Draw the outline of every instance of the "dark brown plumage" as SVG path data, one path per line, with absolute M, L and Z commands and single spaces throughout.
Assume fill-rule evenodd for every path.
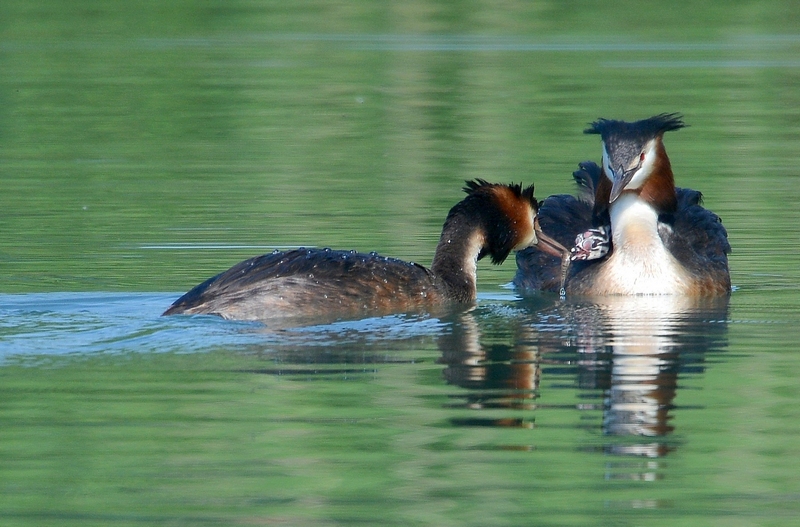
M 371 253 L 313 248 L 300 248 L 295 250 L 271 253 L 246 260 L 195 287 L 175 302 L 164 314 L 213 314 L 235 320 L 258 320 L 264 318 L 313 317 L 319 314 L 337 312 L 342 318 L 363 313 L 391 313 L 393 304 L 402 303 L 410 312 L 427 304 L 442 303 L 441 294 L 433 287 L 433 276 L 429 270 L 419 265 Z
M 280 318 L 333 319 L 418 310 L 450 303 L 470 303 L 476 299 L 476 261 L 488 254 L 494 263 L 501 264 L 512 250 L 518 250 L 539 242 L 547 243 L 550 238 L 539 236 L 540 230 L 536 219 L 537 205 L 532 186 L 492 184 L 482 180 L 466 182 L 467 197 L 453 207 L 446 218 L 431 268 L 377 255 L 327 249 L 300 249 L 263 255 L 245 261 L 195 287 L 176 301 L 164 314 L 211 314 L 238 320 L 266 320 Z

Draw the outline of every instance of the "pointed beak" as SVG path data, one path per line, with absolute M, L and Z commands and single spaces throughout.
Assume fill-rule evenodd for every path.
M 534 229 L 538 240 L 536 246 L 544 252 L 553 256 L 563 259 L 565 254 L 569 255 L 569 250 L 567 249 L 557 241 L 544 233 L 539 224 L 538 217 L 534 222 Z
M 619 196 L 630 182 L 638 167 L 627 171 L 625 171 L 620 167 L 619 172 L 612 170 L 611 178 L 612 182 L 612 187 L 609 199 L 609 204 L 613 203 Z

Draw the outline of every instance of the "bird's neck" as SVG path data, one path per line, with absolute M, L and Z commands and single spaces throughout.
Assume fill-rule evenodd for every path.
M 663 245 L 658 232 L 658 221 L 659 213 L 651 204 L 643 200 L 636 193 L 624 193 L 610 206 L 610 220 L 614 251 L 643 251 L 653 247 Z
M 435 283 L 442 289 L 445 296 L 450 300 L 458 302 L 473 302 L 477 295 L 477 262 L 485 243 L 485 231 L 481 226 L 463 216 L 449 219 L 446 223 L 436 250 L 431 268 L 435 278 Z
M 625 192 L 611 205 L 610 215 L 613 244 L 613 253 L 602 265 L 602 275 L 599 282 L 598 294 L 680 294 L 687 291 L 688 278 L 684 268 L 674 257 L 665 245 L 660 233 L 659 214 L 652 204 L 642 200 L 638 194 L 631 192 Z
M 662 143 L 659 140 L 656 144 L 656 154 L 651 174 L 638 191 L 639 199 L 648 204 L 660 214 L 670 214 L 675 212 L 677 208 L 677 199 L 673 173 L 671 168 L 671 164 Z

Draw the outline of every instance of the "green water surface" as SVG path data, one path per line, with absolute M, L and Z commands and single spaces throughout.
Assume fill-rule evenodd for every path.
M 676 2 L 412 1 L 2 1 L 0 11 L 0 523 L 11 526 L 52 525 L 768 525 L 800 525 L 800 357 L 796 346 L 800 335 L 800 11 L 793 1 Z M 446 211 L 460 198 L 464 179 L 535 183 L 538 197 L 573 191 L 570 175 L 580 160 L 600 158 L 598 139 L 581 131 L 598 116 L 632 120 L 677 110 L 690 126 L 664 138 L 679 185 L 699 189 L 729 230 L 734 294 L 725 306 L 584 305 L 545 298 L 522 301 L 504 286 L 514 274 L 513 260 L 498 268 L 480 262 L 478 309 L 449 317 L 391 317 L 279 335 L 253 325 L 159 315 L 179 293 L 244 258 L 279 248 L 303 245 L 372 251 L 429 264 Z

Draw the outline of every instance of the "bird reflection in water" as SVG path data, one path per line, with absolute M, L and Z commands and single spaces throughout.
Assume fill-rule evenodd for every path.
M 492 333 L 491 317 L 480 313 L 481 321 L 488 322 L 483 332 L 473 311 L 456 315 L 451 322 L 453 329 L 439 338 L 438 344 L 441 354 L 439 363 L 446 365 L 442 373 L 448 383 L 469 389 L 466 393 L 453 396 L 458 402 L 449 403 L 450 408 L 531 410 L 535 408 L 534 400 L 538 397 L 538 389 L 540 374 L 540 362 L 537 347 L 528 345 L 520 339 L 510 345 L 504 331 L 497 335 Z M 455 417 L 450 420 L 455 426 L 487 426 L 533 428 L 533 420 L 518 417 L 510 418 Z M 522 332 L 524 327 L 531 327 L 527 324 L 528 318 L 511 317 L 504 320 L 514 324 L 516 332 Z M 518 327 L 514 321 L 521 322 Z
M 306 378 L 323 376 L 344 379 L 360 375 L 377 375 L 384 364 L 417 361 L 402 351 L 437 348 L 444 381 L 457 388 L 445 404 L 452 427 L 548 428 L 564 426 L 543 420 L 554 414 L 549 413 L 536 422 L 537 411 L 580 412 L 578 431 L 603 430 L 600 442 L 576 434 L 575 442 L 607 455 L 645 457 L 644 469 L 626 473 L 624 461 L 609 461 L 607 478 L 657 479 L 658 460 L 677 447 L 668 437 L 675 431 L 671 423 L 675 411 L 692 411 L 675 405 L 680 380 L 703 371 L 707 354 L 724 350 L 727 345 L 728 297 L 704 299 L 666 295 L 560 299 L 540 296 L 518 302 L 481 302 L 474 308 L 440 313 L 438 317 L 395 316 L 294 331 L 295 343 L 280 331 L 283 345 L 269 344 L 259 356 L 270 365 L 253 367 L 249 372 Z M 562 444 L 532 445 L 543 436 L 532 433 L 524 444 L 492 445 L 488 448 L 523 450 L 576 448 Z M 580 402 L 566 401 L 554 390 L 576 391 Z M 594 421 L 598 411 L 603 415 L 599 424 Z
M 540 382 L 545 379 L 544 388 L 579 388 L 585 398 L 599 397 L 603 402 L 577 404 L 578 410 L 602 410 L 603 444 L 592 448 L 613 455 L 661 458 L 675 448 L 667 438 L 675 428 L 671 425 L 680 376 L 702 371 L 706 353 L 721 350 L 726 346 L 728 297 L 703 299 L 679 296 L 619 296 L 561 301 L 542 307 L 540 297 L 535 305 L 530 304 L 527 315 L 509 318 L 500 326 L 482 318 L 480 327 L 471 313 L 462 314 L 453 324 L 453 331 L 439 340 L 445 380 L 450 383 L 467 389 L 460 407 L 474 409 L 505 408 L 515 410 L 531 410 L 557 407 L 547 403 L 547 395 L 541 397 Z M 452 421 L 454 425 L 532 426 L 533 419 L 500 419 L 460 418 Z M 608 476 L 641 479 L 655 478 L 655 472 Z

